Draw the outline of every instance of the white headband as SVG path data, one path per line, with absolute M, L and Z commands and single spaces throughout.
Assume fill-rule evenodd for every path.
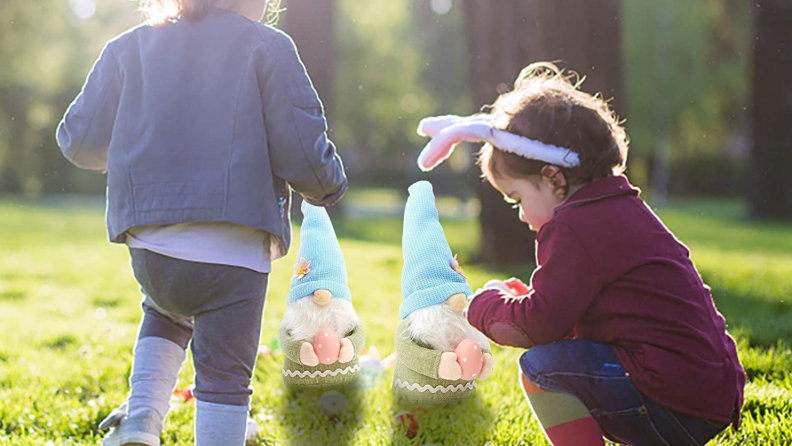
M 578 154 L 571 150 L 547 144 L 492 127 L 490 123 L 490 115 L 479 115 L 464 117 L 451 115 L 425 118 L 419 123 L 418 134 L 422 136 L 428 136 L 432 138 L 422 151 L 418 159 L 418 164 L 422 171 L 430 171 L 449 157 L 457 145 L 463 141 L 472 142 L 486 142 L 502 150 L 527 158 L 546 162 L 564 167 L 575 167 L 580 163 Z

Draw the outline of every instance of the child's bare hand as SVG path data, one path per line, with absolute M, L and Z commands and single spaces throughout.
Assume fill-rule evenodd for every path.
M 513 277 L 505 281 L 494 279 L 489 281 L 481 288 L 479 288 L 471 299 L 485 291 L 491 289 L 495 289 L 503 292 L 510 296 L 524 296 L 530 292 L 530 288 L 519 279 Z
M 319 365 L 319 359 L 315 352 L 312 344 L 307 342 L 303 342 L 301 346 L 300 353 L 300 362 L 307 366 L 313 367 Z
M 488 281 L 484 286 L 476 291 L 476 294 L 480 294 L 480 292 L 489 289 L 497 289 L 504 292 L 509 293 L 511 292 L 508 286 L 504 281 L 494 279 Z
M 442 354 L 438 371 L 438 375 L 441 379 L 450 380 L 457 380 L 461 379 L 462 373 L 461 365 L 457 361 L 457 355 L 453 352 L 444 352 Z
M 527 294 L 530 292 L 530 288 L 518 278 L 512 277 L 503 283 L 510 289 L 512 294 L 516 296 L 522 296 Z

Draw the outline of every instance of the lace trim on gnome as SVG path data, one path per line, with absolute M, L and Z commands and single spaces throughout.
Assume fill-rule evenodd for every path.
M 398 378 L 396 378 L 394 384 L 395 386 L 412 391 L 418 391 L 422 393 L 428 391 L 433 394 L 437 393 L 438 391 L 443 393 L 454 392 L 469 390 L 476 390 L 476 385 L 475 381 L 471 381 L 465 384 L 442 386 L 420 385 L 416 383 L 409 383 Z
M 295 265 L 294 269 L 294 273 L 293 277 L 295 277 L 300 280 L 311 271 L 310 269 L 311 261 L 309 261 L 304 258 L 300 258 L 299 262 Z
M 312 378 L 321 377 L 325 377 L 329 375 L 336 376 L 339 374 L 345 375 L 349 373 L 353 373 L 360 370 L 360 366 L 357 364 L 352 367 L 347 367 L 342 369 L 338 369 L 319 371 L 295 371 L 283 369 L 283 376 L 305 378 L 307 377 Z

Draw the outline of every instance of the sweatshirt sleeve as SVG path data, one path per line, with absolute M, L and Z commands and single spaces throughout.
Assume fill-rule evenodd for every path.
M 66 158 L 78 167 L 103 173 L 107 171 L 107 155 L 120 98 L 122 83 L 116 58 L 109 43 L 95 64 L 78 96 L 70 106 L 58 127 L 56 136 L 58 144 Z
M 346 191 L 347 181 L 343 164 L 334 144 L 327 138 L 327 126 L 322 104 L 300 59 L 293 41 L 286 34 L 279 32 L 259 47 L 257 59 L 260 91 L 262 96 L 263 111 L 273 173 L 286 181 L 311 205 L 328 206 L 340 200 Z
M 438 373 L 441 357 L 443 352 L 423 347 L 414 342 L 410 337 L 407 330 L 407 323 L 402 321 L 397 329 L 395 344 L 396 345 L 397 359 L 408 368 L 420 374 L 433 379 L 440 379 Z
M 602 287 L 597 265 L 586 250 L 578 236 L 569 227 L 552 221 L 542 228 L 537 240 L 537 267 L 531 279 L 531 289 L 528 295 L 517 298 L 504 295 L 497 290 L 487 290 L 472 300 L 468 310 L 468 318 L 471 324 L 498 344 L 526 348 L 538 344 L 548 343 L 563 339 L 571 332 Z

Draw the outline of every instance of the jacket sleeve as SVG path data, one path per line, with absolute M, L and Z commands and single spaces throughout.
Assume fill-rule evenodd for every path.
M 273 173 L 286 181 L 312 205 L 327 206 L 339 201 L 346 191 L 347 181 L 343 164 L 334 144 L 327 137 L 327 125 L 321 102 L 300 59 L 293 41 L 285 34 L 279 32 L 257 49 L 258 78 L 263 106 L 263 111 Z
M 565 225 L 552 222 L 543 228 L 538 238 L 537 260 L 539 265 L 532 275 L 530 294 L 516 298 L 492 289 L 486 290 L 472 300 L 468 309 L 468 318 L 471 324 L 498 344 L 524 348 L 560 340 L 568 336 L 603 286 L 597 266 L 576 234 Z
M 81 168 L 105 173 L 107 169 L 107 155 L 120 98 L 122 83 L 116 58 L 109 43 L 92 69 L 82 90 L 66 112 L 57 130 L 57 142 L 65 157 L 72 163 Z
M 397 360 L 413 371 L 433 379 L 440 379 L 438 373 L 442 351 L 435 350 L 423 347 L 413 341 L 408 334 L 406 322 L 402 322 L 397 329 L 395 344 L 397 355 Z

